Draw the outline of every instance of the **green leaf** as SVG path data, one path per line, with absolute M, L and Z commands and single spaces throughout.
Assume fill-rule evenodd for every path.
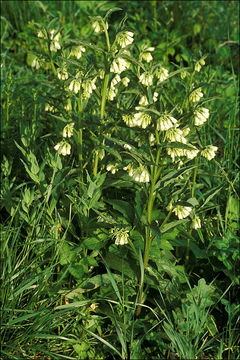
M 106 235 L 104 239 L 102 239 L 95 237 L 90 237 L 86 239 L 81 243 L 81 247 L 84 248 L 92 250 L 98 250 L 105 246 L 105 244 L 104 240 L 106 240 Z
M 219 191 L 224 187 L 222 186 L 215 188 L 210 191 L 210 194 L 207 198 L 203 204 L 200 208 L 200 209 L 204 207 Z
M 119 161 L 122 161 L 122 158 L 119 152 L 120 151 L 118 151 L 115 149 L 111 147 L 103 145 L 99 146 L 104 149 L 107 152 L 111 154 L 116 157 Z
M 206 251 L 202 249 L 200 249 L 193 239 L 195 239 L 191 237 L 190 239 L 189 246 L 190 249 L 193 253 L 196 258 L 202 259 L 206 259 L 207 257 Z M 171 244 L 175 246 L 183 247 L 187 247 L 188 245 L 187 239 L 186 238 L 183 238 L 179 239 L 175 239 L 171 241 Z
M 61 245 L 60 252 L 60 264 L 63 265 L 70 264 L 74 257 L 73 247 L 70 246 L 67 242 L 63 240 L 62 247 Z
M 164 233 L 169 230 L 175 228 L 175 227 L 180 225 L 183 224 L 187 223 L 190 220 L 186 219 L 182 219 L 180 220 L 176 220 L 166 224 L 162 227 L 160 227 L 161 233 Z
M 119 271 L 121 273 L 123 273 L 132 279 L 136 277 L 137 271 L 134 264 L 132 260 L 127 261 L 123 259 L 118 255 L 116 255 L 112 253 L 108 253 L 104 258 L 105 261 L 109 268 Z
M 32 173 L 29 169 L 26 163 L 21 159 L 20 159 L 22 162 L 25 168 L 25 169 L 32 180 L 38 184 L 40 184 L 40 182 L 38 176 Z
M 191 170 L 195 168 L 195 166 L 188 166 L 178 170 L 174 170 L 167 173 L 167 175 L 166 175 L 156 183 L 154 190 L 156 191 L 161 189 L 165 187 L 175 181 L 178 177 Z
M 124 215 L 125 218 L 129 220 L 129 222 L 132 222 L 134 219 L 134 211 L 132 207 L 129 203 L 122 200 L 107 200 L 106 202 L 112 205 L 114 209 L 119 211 L 120 213 Z
M 87 267 L 79 263 L 79 264 L 70 265 L 68 268 L 68 270 L 72 276 L 76 279 L 82 279 L 84 274 L 88 272 Z

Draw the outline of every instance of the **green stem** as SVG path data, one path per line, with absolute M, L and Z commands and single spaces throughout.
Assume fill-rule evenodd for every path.
M 152 0 L 151 2 L 153 10 L 154 27 L 154 30 L 156 33 L 157 29 L 157 2 L 156 0 Z
M 160 227 L 160 229 L 161 231 L 163 227 L 167 222 L 172 212 L 172 211 L 171 209 L 163 222 Z
M 83 181 L 83 167 L 82 169 L 83 163 L 82 144 L 82 96 L 80 91 L 78 101 L 77 100 L 78 105 L 78 126 L 77 135 L 78 151 L 79 169 L 80 191 L 82 189 Z
M 187 237 L 187 245 L 185 257 L 185 268 L 187 265 L 189 260 L 190 244 L 190 238 L 192 230 L 191 230 L 188 232 L 190 236 Z
M 195 160 L 195 166 L 193 178 L 192 190 L 191 195 L 193 199 L 194 196 L 196 182 L 196 180 L 198 165 L 197 167 L 198 163 L 198 157 L 196 157 Z
M 50 62 L 51 64 L 52 70 L 55 76 L 57 76 L 57 72 L 55 66 L 51 55 L 50 54 L 51 58 Z
M 105 73 L 104 81 L 103 83 L 101 97 L 102 95 L 101 104 L 101 109 L 100 116 L 101 120 L 103 120 L 105 115 L 105 110 L 107 94 L 109 79 L 110 74 L 108 72 L 106 75 Z M 97 174 L 98 169 L 98 165 L 99 153 L 97 149 L 95 152 L 95 156 L 93 168 L 93 173 L 95 177 Z
M 105 23 L 103 23 L 105 35 L 107 44 L 107 48 L 108 52 L 109 52 L 111 48 L 109 38 L 108 31 L 106 26 Z
M 152 220 L 152 211 L 154 203 L 155 198 L 154 191 L 155 185 L 159 177 L 160 173 L 158 168 L 160 157 L 161 152 L 161 148 L 159 146 L 157 153 L 156 160 L 152 173 L 152 178 L 150 191 L 148 200 L 147 211 L 147 216 L 148 226 L 146 226 L 146 235 L 144 247 L 143 270 L 144 272 L 147 267 L 149 259 L 149 254 L 151 246 L 152 237 L 150 229 L 150 227 Z M 139 287 L 140 289 L 138 302 L 139 304 L 136 311 L 136 315 L 139 316 L 141 311 L 141 305 L 143 301 L 143 293 L 144 277 L 144 273 L 142 277 L 141 279 L 140 277 L 139 283 Z

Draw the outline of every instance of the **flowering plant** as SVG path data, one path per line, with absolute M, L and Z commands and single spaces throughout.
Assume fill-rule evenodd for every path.
M 115 34 L 108 22 L 109 14 L 119 9 L 113 9 L 104 16 L 91 17 L 92 31 L 92 41 L 64 38 L 59 30 L 52 29 L 39 31 L 37 35 L 40 41 L 47 40 L 49 59 L 55 78 L 65 95 L 66 101 L 61 115 L 67 123 L 62 130 L 62 139 L 53 148 L 64 157 L 77 157 L 80 195 L 84 190 L 85 168 L 96 177 L 104 171 L 108 174 L 109 181 L 129 181 L 131 192 L 137 191 L 145 197 L 145 205 L 136 213 L 138 225 L 132 227 L 125 215 L 120 224 L 111 230 L 112 238 L 116 245 L 130 244 L 136 255 L 138 253 L 134 239 L 134 232 L 139 231 L 143 239 L 143 268 L 145 273 L 148 266 L 152 243 L 170 228 L 175 227 L 184 222 L 188 228 L 190 236 L 192 231 L 200 229 L 202 215 L 200 201 L 196 195 L 198 169 L 207 161 L 213 161 L 219 149 L 214 145 L 203 142 L 199 134 L 212 114 L 205 104 L 206 88 L 198 83 L 201 72 L 206 64 L 206 56 L 194 61 L 187 67 L 174 67 L 160 61 L 154 56 L 155 48 L 147 40 L 139 44 L 135 33 L 127 25 L 121 24 Z M 55 116 L 58 110 L 53 104 L 46 103 L 45 110 Z M 143 289 L 144 275 L 140 280 L 139 304 L 143 301 Z M 39 71 L 40 61 L 35 57 L 31 66 Z M 124 230 L 120 226 L 127 221 L 133 230 Z M 175 87 L 179 82 L 184 90 L 175 94 Z M 169 198 L 164 197 L 164 190 L 170 185 L 172 189 L 168 189 Z M 161 215 L 155 216 L 156 209 L 161 209 Z M 107 205 L 108 211 L 112 209 Z

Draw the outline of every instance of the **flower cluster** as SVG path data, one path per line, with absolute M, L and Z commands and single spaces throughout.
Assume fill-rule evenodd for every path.
M 56 33 L 56 29 L 55 31 L 54 29 L 50 31 L 50 41 L 51 39 L 50 46 L 50 51 L 56 52 L 56 51 L 61 49 L 60 40 L 60 32 Z
M 188 217 L 190 213 L 192 210 L 192 208 L 188 206 L 184 206 L 178 205 L 173 208 L 173 211 L 178 218 L 181 219 Z
M 82 53 L 86 51 L 86 49 L 81 45 L 77 46 L 74 46 L 71 50 L 70 55 L 76 57 L 78 59 L 80 59 L 82 55 Z
M 170 142 L 180 142 L 184 144 L 188 143 L 187 142 L 187 140 L 183 135 L 183 131 L 175 126 L 170 128 L 166 131 L 166 139 Z
M 119 74 L 124 71 L 130 67 L 130 64 L 126 59 L 119 57 L 115 59 L 114 59 L 112 63 L 110 68 L 110 72 L 112 72 L 118 74 Z
M 156 77 L 158 78 L 160 82 L 161 82 L 165 81 L 168 77 L 169 75 L 168 70 L 161 66 L 157 68 L 155 72 Z
M 95 20 L 92 24 L 92 26 L 95 32 L 97 33 L 102 32 L 104 31 L 104 27 L 102 21 Z M 105 23 L 106 29 L 108 29 L 108 24 L 107 22 Z
M 146 61 L 147 62 L 151 62 L 153 59 L 151 52 L 152 52 L 156 49 L 153 47 L 148 47 L 148 45 L 142 45 L 140 50 L 141 50 L 140 56 L 140 60 L 142 59 Z
M 69 90 L 74 92 L 76 94 L 78 93 L 81 87 L 81 79 L 73 79 L 70 84 L 69 86 Z
M 209 110 L 206 108 L 198 108 L 198 109 L 194 111 L 194 123 L 196 126 L 200 126 L 204 123 L 206 122 L 209 117 Z
M 218 147 L 212 145 L 208 145 L 205 149 L 201 151 L 201 155 L 206 158 L 206 159 L 210 161 L 211 160 L 214 158 L 218 149 Z
M 147 114 L 142 112 L 137 112 L 139 113 L 135 113 L 132 117 L 132 115 L 123 115 L 122 118 L 126 125 L 130 127 L 134 127 L 137 126 L 145 129 L 149 124 L 150 126 L 151 120 L 152 120 L 150 115 Z
M 146 168 L 142 165 L 141 165 L 138 167 L 136 167 L 132 164 L 128 164 L 127 166 L 122 169 L 128 171 L 129 176 L 133 178 L 133 180 L 137 182 L 146 183 L 150 181 L 149 173 L 148 172 Z
M 126 87 L 127 87 L 130 81 L 131 80 L 127 77 L 123 77 L 125 78 L 121 78 L 123 79 L 121 80 L 123 85 Z
M 39 59 L 36 57 L 35 56 L 31 64 L 32 68 L 36 68 L 38 70 L 39 69 L 41 64 L 40 63 Z
M 198 102 L 201 98 L 202 96 L 203 98 L 203 93 L 201 91 L 201 87 L 200 87 L 196 89 L 192 91 L 192 92 L 189 97 L 189 100 L 194 103 L 194 102 Z
M 108 95 L 108 100 L 112 101 L 115 97 L 117 93 L 117 90 L 115 86 L 121 81 L 121 78 L 119 74 L 118 74 L 112 79 Z
M 121 47 L 122 48 L 124 48 L 129 45 L 132 44 L 133 40 L 134 33 L 129 31 L 124 31 L 122 32 L 117 34 L 116 41 Z
M 195 63 L 195 68 L 194 66 L 195 71 L 199 72 L 201 69 L 201 67 L 205 65 L 205 61 L 203 57 L 202 59 L 201 59 Z
M 190 224 L 191 229 L 195 229 L 195 230 L 199 228 L 201 228 L 201 222 L 199 217 L 197 216 L 195 216 L 192 221 L 191 226 Z
M 106 168 L 106 170 L 112 173 L 113 174 L 114 174 L 118 171 L 118 167 L 117 169 L 116 164 L 108 164 Z
M 157 121 L 156 127 L 158 131 L 165 131 L 171 128 L 176 124 L 177 124 L 177 120 L 173 117 L 169 115 L 163 114 Z
M 56 52 L 61 49 L 60 40 L 60 32 L 56 32 L 55 28 L 54 30 L 53 28 L 51 31 L 50 29 L 49 36 L 51 41 L 50 42 L 50 51 Z M 40 38 L 44 39 L 48 39 L 48 38 L 47 34 L 45 30 L 42 31 L 40 30 L 37 35 Z
M 61 66 L 63 67 L 57 69 L 57 75 L 60 80 L 67 80 L 69 75 L 68 74 L 66 67 L 66 65 Z
M 82 84 L 82 86 L 84 90 L 83 95 L 85 98 L 89 98 L 93 91 L 94 89 L 95 91 L 96 87 L 95 83 L 97 79 L 97 77 L 93 78 L 95 79 L 89 79 L 85 80 Z
M 45 111 L 48 111 L 54 113 L 58 110 L 52 105 L 48 104 L 47 104 L 45 106 Z
M 54 149 L 60 154 L 64 156 L 69 155 L 70 155 L 71 149 L 71 145 L 67 142 L 64 140 L 61 141 L 61 142 L 55 145 Z
M 67 103 L 64 107 L 65 110 L 67 111 L 71 111 L 72 109 L 72 105 L 71 100 L 69 97 L 67 100 Z
M 126 245 L 128 242 L 129 234 L 129 230 L 116 228 L 112 228 L 110 231 L 110 233 L 112 233 L 115 239 L 115 244 L 118 245 Z
M 146 72 L 145 72 L 141 74 L 139 78 L 139 80 L 143 85 L 147 86 L 151 86 L 153 83 L 153 75 Z
M 64 138 L 68 137 L 68 138 L 72 137 L 73 133 L 74 123 L 72 122 L 68 124 L 64 127 L 63 132 L 63 136 Z

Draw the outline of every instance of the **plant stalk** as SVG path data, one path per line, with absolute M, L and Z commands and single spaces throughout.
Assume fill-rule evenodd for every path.
M 154 191 L 155 185 L 159 177 L 160 173 L 158 168 L 161 151 L 161 148 L 158 148 L 156 159 L 156 162 L 153 169 L 153 174 L 152 178 L 150 191 L 148 200 L 147 211 L 147 218 L 148 224 L 145 229 L 146 230 L 146 234 L 144 250 L 143 265 L 143 269 L 144 273 L 147 267 L 149 259 L 149 253 L 150 251 L 152 238 L 153 238 L 150 230 L 150 226 L 152 221 L 152 211 L 154 203 L 155 198 Z M 144 278 L 144 274 L 143 275 L 139 281 L 139 288 L 140 288 L 139 292 L 138 307 L 137 305 L 136 315 L 139 316 L 141 311 L 141 305 L 143 302 L 143 292 Z

